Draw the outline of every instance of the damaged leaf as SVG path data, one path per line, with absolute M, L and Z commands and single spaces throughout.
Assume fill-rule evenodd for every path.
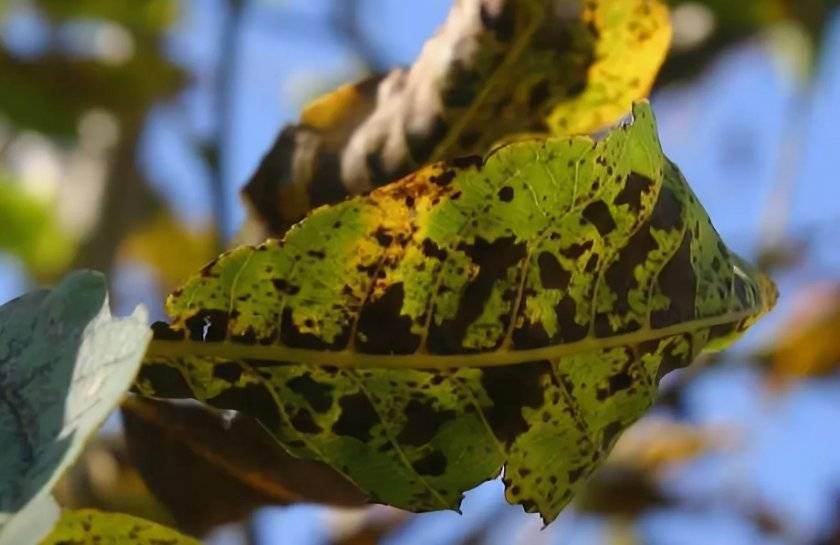
M 355 85 L 347 85 L 313 102 L 303 113 L 299 124 L 285 127 L 243 192 L 257 218 L 261 233 L 278 236 L 315 206 L 335 203 L 346 197 L 389 183 L 430 162 L 488 151 L 496 143 L 525 133 L 586 134 L 605 128 L 627 113 L 633 101 L 646 95 L 667 52 L 671 34 L 667 8 L 658 0 L 458 0 L 443 26 L 426 45 L 411 69 L 400 69 Z
M 415 511 L 459 508 L 463 492 L 504 471 L 507 500 L 553 521 L 588 475 L 604 460 L 617 436 L 652 404 L 660 375 L 687 364 L 703 349 L 719 349 L 745 330 L 776 302 L 773 284 L 727 249 L 677 168 L 662 154 L 649 104 L 635 106 L 633 124 L 617 128 L 599 142 L 587 137 L 522 140 L 499 148 L 483 158 L 471 157 L 435 164 L 369 194 L 315 211 L 280 240 L 238 248 L 211 263 L 168 298 L 167 307 L 173 323 L 159 324 L 136 388 L 144 394 L 166 397 L 193 397 L 220 408 L 235 409 L 257 418 L 291 454 L 331 465 L 375 501 Z

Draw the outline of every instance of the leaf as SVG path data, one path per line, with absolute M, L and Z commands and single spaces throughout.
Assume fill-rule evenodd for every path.
M 646 95 L 667 52 L 671 33 L 667 8 L 658 0 L 598 0 L 590 1 L 502 0 L 490 3 L 477 0 L 456 1 L 440 31 L 427 43 L 414 65 L 355 85 L 347 85 L 313 102 L 302 114 L 300 124 L 285 127 L 244 190 L 244 195 L 268 233 L 278 236 L 315 206 L 336 203 L 349 194 L 358 194 L 400 178 L 427 163 L 486 151 L 498 142 L 520 133 L 553 131 L 559 135 L 590 133 L 614 123 L 629 110 L 633 101 Z
M 43 518 L 36 506 L 56 510 L 48 495 L 57 478 L 78 456 L 85 442 L 109 413 L 133 380 L 150 337 L 144 309 L 138 309 L 132 317 L 124 319 L 110 318 L 104 277 L 96 272 L 81 271 L 70 274 L 56 289 L 33 292 L 0 307 L 0 440 L 3 446 L 0 450 L 0 544 L 28 545 L 49 531 L 49 518 Z M 16 533 L 22 527 L 33 529 L 24 537 Z
M 197 229 L 191 229 L 180 221 L 169 211 L 160 213 L 127 235 L 118 248 L 118 256 L 120 260 L 130 260 L 139 261 L 149 266 L 157 275 L 164 289 L 169 292 L 216 253 L 216 236 L 211 226 L 207 225 Z
M 66 511 L 53 531 L 39 545 L 200 545 L 199 541 L 185 536 L 173 530 L 145 520 L 127 515 L 112 513 L 104 513 L 92 510 Z
M 178 527 L 197 535 L 203 535 L 216 526 L 244 519 L 250 512 L 261 506 L 313 501 L 345 506 L 359 506 L 367 499 L 338 473 L 322 463 L 291 457 L 258 423 L 243 415 L 225 416 L 197 404 L 186 405 L 131 396 L 123 405 L 123 417 L 129 449 L 145 481 L 156 497 L 164 503 L 178 522 Z
M 31 272 L 39 277 L 51 277 L 63 270 L 69 263 L 75 252 L 75 241 L 64 233 L 55 217 L 55 212 L 49 204 L 38 199 L 27 193 L 19 184 L 4 180 L 0 174 L 0 218 L 3 218 L 3 227 L 0 231 L 0 250 L 9 252 L 19 257 Z
M 640 102 L 634 109 L 635 122 L 596 142 L 587 137 L 539 139 L 512 143 L 487 155 L 435 164 L 379 190 L 315 212 L 280 240 L 235 250 L 208 265 L 166 301 L 172 325 L 159 324 L 138 384 L 140 392 L 161 396 L 187 396 L 255 416 L 292 454 L 329 463 L 377 501 L 416 511 L 458 508 L 463 491 L 497 475 L 504 464 L 507 499 L 552 521 L 587 475 L 604 459 L 619 432 L 636 420 L 652 403 L 659 375 L 689 363 L 703 348 L 719 348 L 746 329 L 776 301 L 773 283 L 727 250 L 677 168 L 662 155 L 650 106 Z
M 825 376 L 836 372 L 840 366 L 840 284 L 835 282 L 810 285 L 794 298 L 794 311 L 776 335 L 772 344 L 759 357 L 769 368 L 771 382 L 777 387 L 796 379 Z

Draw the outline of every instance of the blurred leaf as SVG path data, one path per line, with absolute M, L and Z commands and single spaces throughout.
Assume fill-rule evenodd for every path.
M 59 22 L 83 18 L 95 18 L 113 21 L 125 26 L 136 32 L 144 33 L 159 34 L 170 26 L 175 20 L 180 3 L 178 0 L 133 0 L 129 2 L 119 2 L 99 0 L 74 0 L 70 3 L 66 0 L 35 0 L 34 4 L 54 21 Z
M 703 19 L 709 18 L 712 25 L 707 36 L 701 41 L 685 48 L 677 47 L 669 56 L 664 65 L 659 79 L 660 83 L 669 83 L 677 80 L 693 78 L 727 48 L 737 43 L 756 36 L 779 25 L 798 28 L 810 41 L 809 49 L 816 50 L 821 44 L 826 26 L 831 19 L 831 12 L 840 6 L 838 0 L 753 0 L 741 2 L 726 0 L 667 0 L 675 14 L 681 8 L 689 8 L 694 12 L 705 12 Z M 697 27 L 708 22 L 689 19 L 684 26 L 685 30 L 695 33 Z M 675 44 L 679 45 L 681 38 L 681 25 L 675 25 Z M 806 62 L 815 58 L 812 54 L 811 59 L 801 59 Z
M 129 450 L 149 488 L 167 507 L 178 522 L 178 526 L 195 535 L 204 535 L 215 526 L 242 520 L 255 509 L 264 506 L 309 501 L 345 506 L 364 505 L 366 498 L 342 476 L 323 463 L 291 457 L 257 422 L 241 415 L 225 416 L 196 404 L 190 405 L 133 397 L 124 402 L 123 413 Z
M 66 468 L 76 459 L 89 436 L 96 430 L 132 382 L 150 337 L 144 309 L 139 308 L 131 318 L 113 319 L 110 315 L 104 277 L 97 273 L 81 271 L 70 274 L 56 289 L 33 292 L 0 307 L 0 402 L 5 406 L 0 415 L 0 539 L 1 545 L 32 545 L 47 532 L 52 521 L 29 507 L 35 505 L 48 506 L 50 489 Z
M 665 56 L 671 34 L 667 10 L 659 0 L 502 0 L 491 3 L 475 0 L 457 1 L 441 29 L 429 40 L 414 65 L 355 85 L 344 86 L 312 103 L 301 115 L 301 123 L 284 129 L 243 192 L 258 222 L 270 235 L 278 236 L 315 206 L 337 202 L 349 194 L 358 194 L 405 176 L 418 167 L 439 160 L 486 152 L 494 145 L 522 133 L 584 134 L 603 129 L 628 112 L 633 101 L 646 95 Z
M 770 347 L 760 357 L 769 366 L 771 375 L 774 380 L 782 383 L 792 379 L 824 375 L 836 372 L 840 366 L 840 283 L 812 285 L 796 297 L 793 311 Z
M 76 134 L 78 122 L 82 114 L 93 108 L 102 108 L 116 115 L 123 121 L 139 122 L 153 102 L 180 89 L 184 81 L 182 73 L 156 51 L 156 43 L 138 44 L 135 55 L 127 62 L 117 65 L 105 64 L 90 60 L 73 60 L 53 53 L 33 60 L 17 58 L 0 49 L 0 113 L 17 126 L 57 136 L 71 136 Z
M 76 463 L 68 469 L 53 489 L 53 495 L 62 507 L 69 509 L 77 509 L 90 508 L 102 511 L 123 513 L 149 520 L 167 526 L 173 526 L 175 522 L 171 514 L 152 494 L 146 485 L 130 457 L 125 442 L 121 436 L 100 433 L 90 441 Z
M 608 461 L 593 475 L 576 498 L 575 505 L 578 511 L 606 516 L 619 516 L 633 518 L 650 509 L 672 505 L 676 502 L 660 485 L 660 475 L 676 466 L 722 446 L 724 439 L 719 432 L 713 432 L 676 422 L 655 418 L 644 420 L 633 427 L 619 439 Z
M 4 218 L 0 232 L 0 250 L 11 253 L 19 257 L 32 273 L 39 279 L 53 278 L 65 270 L 74 256 L 77 242 L 68 237 L 55 218 L 54 206 L 31 195 L 19 184 L 0 179 L 0 218 Z
M 463 492 L 498 474 L 504 464 L 507 500 L 552 521 L 584 480 L 607 455 L 616 437 L 652 404 L 659 376 L 688 363 L 701 351 L 730 342 L 776 302 L 773 283 L 727 250 L 680 173 L 661 151 L 650 106 L 645 101 L 634 108 L 634 124 L 617 128 L 598 142 L 587 137 L 536 139 L 500 147 L 483 159 L 469 158 L 430 166 L 377 191 L 313 213 L 282 239 L 231 251 L 205 267 L 166 301 L 173 324 L 159 324 L 137 387 L 147 395 L 193 398 L 255 416 L 292 454 L 329 463 L 376 501 L 415 511 L 458 508 Z
M 169 210 L 159 214 L 144 224 L 139 226 L 122 241 L 118 250 L 119 259 L 136 261 L 149 265 L 159 277 L 163 289 L 169 292 L 196 270 L 213 258 L 216 250 L 216 235 L 211 227 L 205 226 L 198 229 L 192 229 L 180 222 Z
M 90 510 L 66 511 L 49 536 L 42 541 L 39 545 L 200 545 L 199 541 L 182 535 L 173 530 L 142 519 L 122 514 L 106 513 Z

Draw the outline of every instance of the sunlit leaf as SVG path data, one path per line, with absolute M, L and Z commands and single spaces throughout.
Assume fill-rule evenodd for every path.
M 52 532 L 39 545 L 200 545 L 199 541 L 185 536 L 173 530 L 142 519 L 122 514 L 106 513 L 90 510 L 66 511 Z
M 415 511 L 458 508 L 464 491 L 497 475 L 504 465 L 507 499 L 552 521 L 609 451 L 618 434 L 650 407 L 661 374 L 689 363 L 703 348 L 720 348 L 742 332 L 776 301 L 772 283 L 726 249 L 678 169 L 662 155 L 650 106 L 641 102 L 634 110 L 635 121 L 597 142 L 587 137 L 539 139 L 508 144 L 486 155 L 435 164 L 374 192 L 313 213 L 282 240 L 234 250 L 208 265 L 167 300 L 172 325 L 159 324 L 138 387 L 142 392 L 162 396 L 189 396 L 256 417 L 292 454 L 329 463 L 375 500 Z
M 348 194 L 357 194 L 392 181 L 432 161 L 485 152 L 500 141 L 521 133 L 550 132 L 560 135 L 591 133 L 610 125 L 629 111 L 632 101 L 647 95 L 671 40 L 667 8 L 658 0 L 506 0 L 490 3 L 473 0 L 456 1 L 443 27 L 426 45 L 414 65 L 356 85 L 346 86 L 313 102 L 302 114 L 300 124 L 286 127 L 243 192 L 267 232 L 278 236 L 315 206 L 337 202 Z
M 71 274 L 53 290 L 33 292 L 0 307 L 0 440 L 3 446 L 0 450 L 0 545 L 31 545 L 49 530 L 51 520 L 42 513 L 57 510 L 49 497 L 50 489 L 61 474 L 78 456 L 85 442 L 119 401 L 133 379 L 150 337 L 143 308 L 138 309 L 131 318 L 112 319 L 108 307 L 105 279 L 99 274 L 84 271 Z M 41 511 L 32 507 L 38 505 L 48 510 Z

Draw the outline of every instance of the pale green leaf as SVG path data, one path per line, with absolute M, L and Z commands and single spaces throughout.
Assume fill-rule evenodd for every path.
M 55 509 L 48 496 L 54 483 L 79 454 L 86 441 L 119 401 L 133 380 L 150 337 L 145 310 L 140 308 L 129 318 L 115 319 L 110 316 L 104 277 L 97 273 L 82 271 L 71 274 L 55 288 L 27 294 L 0 307 L 0 444 L 4 445 L 0 452 L 0 545 L 27 545 L 50 530 L 50 519 L 41 514 Z M 24 541 L 17 532 L 19 528 L 28 528 Z

